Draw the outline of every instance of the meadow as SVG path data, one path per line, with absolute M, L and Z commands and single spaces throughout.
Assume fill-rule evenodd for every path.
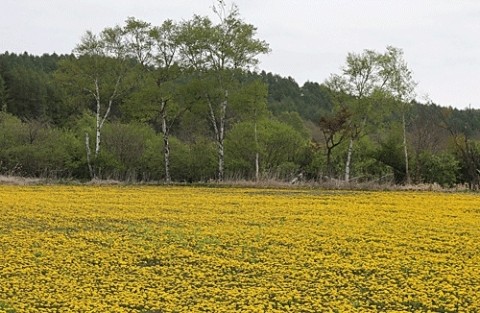
M 480 312 L 480 195 L 471 193 L 324 191 L 326 190 L 129 186 L 0 186 L 0 312 L 137 312 L 146 313 L 175 312 Z

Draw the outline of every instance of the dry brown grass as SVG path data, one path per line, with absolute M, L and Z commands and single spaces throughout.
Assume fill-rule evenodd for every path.
M 134 183 L 128 183 L 117 180 L 109 179 L 93 179 L 84 184 L 89 185 L 129 185 L 134 185 Z
M 26 185 L 35 185 L 42 184 L 46 183 L 45 179 L 33 178 L 28 178 L 16 176 L 8 176 L 0 175 L 0 184 L 5 185 L 21 185 L 19 186 Z
M 260 188 L 309 189 L 340 190 L 364 190 L 379 191 L 383 190 L 388 191 L 425 191 L 452 192 L 469 191 L 468 186 L 462 185 L 458 185 L 451 188 L 446 188 L 436 184 L 422 184 L 396 185 L 392 183 L 364 182 L 351 182 L 347 183 L 341 180 L 332 180 L 319 182 L 315 181 L 298 181 L 293 184 L 287 181 L 276 179 L 263 179 L 259 181 L 238 179 L 232 179 L 221 182 L 211 181 L 203 183 L 178 183 L 174 182 L 170 185 L 180 186 L 187 185 L 195 185 L 215 187 L 237 187 Z M 74 180 L 60 180 L 41 178 L 31 178 L 16 176 L 4 175 L 0 175 L 0 185 L 15 185 L 19 186 L 34 185 L 103 185 L 107 186 L 120 185 L 162 185 L 164 182 L 127 182 L 110 179 L 95 179 L 84 183 Z
M 206 185 L 217 186 L 222 186 L 262 188 L 287 188 L 310 189 L 315 188 L 329 190 L 348 190 L 395 191 L 443 191 L 450 192 L 467 191 L 469 186 L 458 185 L 451 188 L 443 187 L 437 184 L 421 184 L 399 185 L 391 183 L 365 182 L 347 182 L 340 180 L 332 180 L 319 182 L 315 181 L 300 181 L 293 184 L 289 182 L 272 179 L 265 180 L 256 181 L 246 180 L 227 180 L 223 182 L 210 182 Z

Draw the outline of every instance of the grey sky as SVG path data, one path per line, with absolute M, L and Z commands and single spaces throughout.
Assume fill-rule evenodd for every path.
M 308 80 L 322 83 L 331 73 L 339 72 L 348 52 L 360 52 L 365 49 L 384 50 L 388 44 L 404 49 L 404 56 L 418 82 L 417 99 L 424 101 L 426 95 L 437 104 L 462 108 L 469 107 L 480 108 L 480 0 L 311 0 L 235 0 L 245 21 L 258 27 L 258 37 L 268 42 L 272 50 L 270 54 L 261 58 L 260 69 L 286 76 L 291 76 L 301 85 Z M 0 0 L 0 52 L 8 51 L 19 53 L 26 51 L 32 54 L 53 53 L 70 53 L 86 30 L 97 32 L 105 27 L 123 23 L 126 18 L 132 16 L 159 25 L 167 18 L 175 20 L 190 19 L 194 13 L 213 16 L 211 8 L 214 0 Z

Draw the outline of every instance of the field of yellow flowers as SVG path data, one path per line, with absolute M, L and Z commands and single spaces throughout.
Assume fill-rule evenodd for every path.
M 174 312 L 480 312 L 480 196 L 475 194 L 412 192 L 371 192 L 188 187 L 58 186 L 0 186 L 0 312 L 140 312 L 145 313 Z

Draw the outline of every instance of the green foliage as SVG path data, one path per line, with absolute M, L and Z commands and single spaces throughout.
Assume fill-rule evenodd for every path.
M 379 162 L 389 167 L 393 172 L 394 179 L 395 183 L 400 184 L 405 182 L 406 175 L 405 170 L 405 160 L 403 154 L 403 147 L 401 141 L 402 135 L 401 131 L 399 127 L 392 127 L 392 132 L 390 133 L 380 142 L 376 152 L 374 154 L 375 159 Z
M 170 139 L 171 152 L 170 159 L 170 170 L 173 181 L 186 182 L 190 182 L 207 181 L 214 178 L 216 169 L 216 150 L 213 143 L 204 138 L 190 144 L 187 144 L 172 136 Z M 161 136 L 157 136 L 149 139 L 143 160 L 142 172 L 145 180 L 155 180 L 159 181 L 164 180 L 165 176 L 164 158 L 163 151 L 163 140 Z
M 436 183 L 444 187 L 452 187 L 457 183 L 457 179 L 459 172 L 460 164 L 453 154 L 446 153 L 434 154 L 426 151 L 421 153 L 419 157 L 417 167 L 419 168 L 420 176 L 423 182 L 430 183 Z
M 301 103 L 303 104 L 296 108 L 296 110 L 304 119 L 313 121 L 314 122 L 318 121 L 320 117 L 324 115 L 333 110 L 333 102 L 330 91 L 325 85 L 307 81 L 301 88 Z
M 189 166 L 189 175 L 187 181 L 191 182 L 198 181 L 207 181 L 214 178 L 216 173 L 216 148 L 214 144 L 210 141 L 206 139 L 201 139 L 190 145 Z
M 306 145 L 306 141 L 299 132 L 289 125 L 278 121 L 265 119 L 257 123 L 257 143 L 255 140 L 255 123 L 249 121 L 236 124 L 229 133 L 225 143 L 227 170 L 230 177 L 243 177 L 251 179 L 255 177 L 255 161 L 256 153 L 259 153 L 260 164 L 261 172 L 265 175 L 271 175 L 284 178 L 297 172 L 301 166 L 297 163 L 300 160 L 303 147 Z M 292 169 L 291 173 L 287 174 L 287 169 Z
M 294 162 L 288 161 L 280 164 L 274 169 L 273 173 L 274 177 L 278 179 L 290 181 L 292 179 L 297 175 L 300 169 L 300 165 Z
M 321 180 L 324 175 L 324 171 L 326 167 L 326 158 L 324 152 L 320 150 L 317 146 L 312 143 L 309 145 L 304 147 L 300 155 L 300 165 L 303 172 L 307 180 L 315 180 L 313 181 Z
M 225 155 L 227 175 L 231 177 L 242 177 L 251 178 L 255 177 L 255 156 L 257 152 L 261 153 L 262 147 L 255 142 L 255 126 L 254 122 L 242 122 L 235 125 L 230 131 L 227 136 L 225 143 L 226 157 Z
M 144 180 L 158 180 L 156 181 L 164 180 L 165 176 L 164 156 L 163 152 L 164 144 L 162 136 L 158 135 L 149 139 L 146 143 L 146 149 L 143 161 L 142 171 Z M 189 146 L 175 137 L 171 136 L 170 139 L 171 152 L 170 157 L 170 168 L 172 180 L 177 181 L 190 181 L 188 180 L 196 181 L 191 178 L 190 171 L 191 158 Z
M 294 129 L 306 140 L 310 139 L 310 134 L 307 128 L 306 128 L 304 120 L 303 120 L 298 112 L 283 112 L 277 116 L 277 119 L 282 122 L 290 126 Z
M 240 83 L 238 90 L 229 97 L 232 104 L 232 110 L 239 120 L 250 120 L 257 121 L 268 115 L 267 102 L 267 87 L 259 78 Z
M 286 124 L 272 120 L 265 120 L 263 123 L 259 124 L 259 143 L 264 147 L 263 154 L 264 164 L 267 169 L 272 169 L 286 162 L 295 162 L 299 156 L 299 152 L 306 142 L 299 133 L 290 126 Z
M 321 116 L 330 114 L 333 108 L 333 103 L 331 97 L 331 93 L 326 86 L 311 82 L 306 82 L 301 88 L 293 78 L 289 77 L 283 77 L 262 71 L 260 75 L 261 79 L 268 87 L 268 96 L 267 109 L 271 112 L 278 118 L 284 120 L 285 116 L 279 117 L 287 113 L 298 113 L 302 120 L 317 123 Z
M 7 112 L 9 98 L 7 88 L 5 81 L 0 72 L 0 111 L 3 112 Z
M 62 100 L 52 78 L 52 74 L 56 67 L 59 60 L 63 58 L 56 55 L 44 55 L 40 57 L 27 54 L 27 53 L 20 55 L 5 53 L 0 56 L 0 109 L 12 113 L 21 118 L 37 119 L 41 118 L 47 120 L 57 123 L 58 119 L 57 115 L 62 106 Z
M 150 141 L 155 135 L 154 131 L 147 125 L 134 123 L 124 124 L 115 122 L 106 124 L 103 137 L 104 143 L 104 148 L 101 153 L 99 167 L 103 168 L 103 171 L 116 178 L 123 180 L 134 180 L 141 179 L 141 161 L 145 154 L 147 149 L 146 143 Z
M 50 127 L 37 121 L 30 121 L 27 123 L 23 123 L 9 115 L 3 114 L 0 118 L 0 132 L 3 134 L 0 137 L 0 154 L 1 172 L 6 173 L 24 176 L 37 177 L 41 176 L 58 178 L 63 177 L 70 177 L 75 174 L 78 174 L 78 169 L 82 164 L 82 160 L 80 143 L 72 133 L 58 129 Z
M 24 132 L 24 126 L 20 119 L 11 114 L 3 112 L 0 112 L 0 153 L 5 149 L 11 146 L 22 143 L 21 141 L 22 135 Z
M 469 184 L 471 189 L 480 189 L 480 142 L 472 140 L 465 139 L 463 143 L 456 147 L 457 160 L 459 160 L 460 168 L 460 181 Z

